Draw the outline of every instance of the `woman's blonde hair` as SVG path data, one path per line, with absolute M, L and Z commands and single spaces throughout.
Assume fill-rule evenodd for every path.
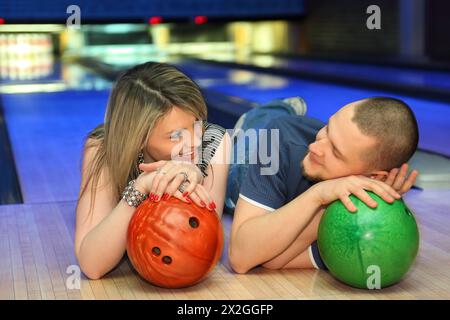
M 155 124 L 162 116 L 166 114 L 175 106 L 194 115 L 197 120 L 205 120 L 207 116 L 207 109 L 202 95 L 198 86 L 188 77 L 173 66 L 163 63 L 147 62 L 130 69 L 120 76 L 116 82 L 111 92 L 103 124 L 97 127 L 89 133 L 86 139 L 92 138 L 95 144 L 86 143 L 84 148 L 98 147 L 87 173 L 87 178 L 80 192 L 79 199 L 91 185 L 91 195 L 90 212 L 94 206 L 96 189 L 104 186 L 98 186 L 101 170 L 105 169 L 109 177 L 109 185 L 118 201 L 123 190 L 129 180 L 134 179 L 139 175 L 138 162 L 138 156 L 144 147 Z

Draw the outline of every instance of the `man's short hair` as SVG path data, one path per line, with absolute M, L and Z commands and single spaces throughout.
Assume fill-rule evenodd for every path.
M 373 97 L 358 101 L 352 121 L 356 123 L 361 132 L 366 135 L 375 137 L 377 140 L 377 145 L 363 155 L 373 169 L 388 170 L 400 166 L 411 158 L 417 148 L 419 136 L 417 121 L 410 107 L 404 102 L 398 99 L 386 97 Z

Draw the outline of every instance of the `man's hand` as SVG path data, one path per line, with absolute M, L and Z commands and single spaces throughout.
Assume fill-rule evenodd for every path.
M 409 191 L 413 185 L 419 173 L 417 170 L 413 170 L 407 178 L 408 164 L 406 163 L 399 168 L 395 168 L 391 170 L 387 176 L 379 176 L 374 179 L 381 181 L 394 188 L 398 193 L 403 194 Z
M 350 176 L 346 177 L 323 181 L 316 184 L 310 190 L 315 194 L 320 205 L 327 205 L 335 200 L 340 199 L 346 208 L 352 212 L 356 212 L 357 209 L 348 196 L 353 194 L 370 207 L 374 208 L 377 206 L 377 202 L 371 198 L 369 194 L 365 190 L 372 191 L 378 195 L 387 202 L 391 203 L 396 199 L 400 199 L 401 195 L 389 185 L 383 182 L 363 176 Z

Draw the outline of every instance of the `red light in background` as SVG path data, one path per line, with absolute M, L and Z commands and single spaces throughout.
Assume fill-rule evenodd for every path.
M 195 24 L 203 24 L 207 22 L 207 17 L 205 16 L 196 16 L 194 19 Z
M 0 25 L 3 24 L 7 23 L 6 22 L 5 19 L 0 17 Z
M 153 17 L 152 17 L 148 20 L 149 24 L 158 24 L 162 23 L 163 19 L 161 18 L 163 17 L 155 16 Z

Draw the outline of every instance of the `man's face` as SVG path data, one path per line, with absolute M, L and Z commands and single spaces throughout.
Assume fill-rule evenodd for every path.
M 368 164 L 363 161 L 363 154 L 376 146 L 376 141 L 374 137 L 370 137 L 363 134 L 352 120 L 355 106 L 358 101 L 346 105 L 342 108 L 329 119 L 328 124 L 317 133 L 315 141 L 309 145 L 309 150 L 302 162 L 303 172 L 306 177 L 314 181 L 327 180 L 350 175 L 368 174 L 370 173 Z

